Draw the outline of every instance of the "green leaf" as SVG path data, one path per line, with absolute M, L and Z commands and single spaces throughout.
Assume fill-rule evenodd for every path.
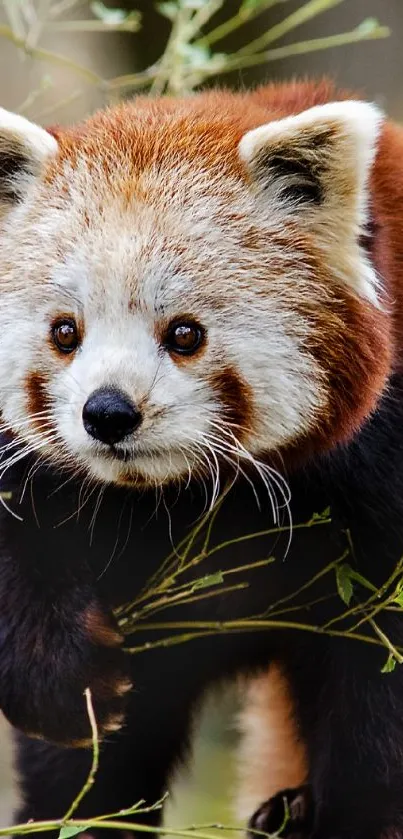
M 195 582 L 192 587 L 193 591 L 206 588 L 208 587 L 222 584 L 224 581 L 224 576 L 222 571 L 215 572 L 217 573 L 204 576 Z
M 176 18 L 178 13 L 178 7 L 176 2 L 161 2 L 156 4 L 156 9 L 160 14 L 173 22 Z
M 403 591 L 401 591 L 392 601 L 398 605 L 403 607 Z
M 329 506 L 321 513 L 313 513 L 311 521 L 313 522 L 324 521 L 330 519 L 330 515 L 331 511 Z
M 66 826 L 61 828 L 58 839 L 69 839 L 72 837 L 77 835 L 85 830 L 85 826 Z
M 336 567 L 336 579 L 338 592 L 341 598 L 346 605 L 349 606 L 353 593 L 353 585 L 351 575 L 352 568 L 346 563 Z
M 351 579 L 357 582 L 365 588 L 369 590 L 373 593 L 378 593 L 378 589 L 369 581 L 365 578 L 358 572 L 351 568 Z
M 391 653 L 381 671 L 382 674 L 386 674 L 394 671 L 397 663 L 395 657 Z
M 373 17 L 370 17 L 366 19 L 358 26 L 356 31 L 364 35 L 368 35 L 375 31 L 380 25 L 377 19 Z

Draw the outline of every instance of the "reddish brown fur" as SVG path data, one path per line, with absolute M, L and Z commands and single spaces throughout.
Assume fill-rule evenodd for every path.
M 388 312 L 377 309 L 345 290 L 343 296 L 337 294 L 331 297 L 326 307 L 322 301 L 320 314 L 315 309 L 315 301 L 298 304 L 296 308 L 301 314 L 318 320 L 318 328 L 309 342 L 310 349 L 322 368 L 326 370 L 332 396 L 327 413 L 303 444 L 292 445 L 282 452 L 282 456 L 294 465 L 316 451 L 331 448 L 335 443 L 346 441 L 354 435 L 376 406 L 393 362 L 391 350 L 391 320 Z M 310 260 L 313 273 L 319 283 L 326 284 L 327 278 L 321 266 L 320 255 L 316 254 L 314 242 L 310 240 L 305 258 Z
M 97 113 L 83 124 L 66 130 L 52 129 L 51 133 L 58 139 L 60 150 L 55 166 L 49 169 L 48 178 L 52 178 L 64 159 L 74 163 L 78 155 L 84 153 L 88 161 L 103 161 L 105 173 L 109 174 L 119 160 L 131 160 L 138 171 L 155 164 L 166 163 L 179 156 L 191 163 L 202 163 L 211 168 L 219 168 L 246 178 L 245 170 L 238 157 L 237 149 L 240 139 L 247 131 L 274 119 L 297 113 L 314 105 L 353 97 L 350 92 L 336 89 L 332 82 L 325 80 L 319 83 L 312 82 L 265 86 L 251 93 L 240 94 L 229 91 L 210 91 L 179 101 L 171 98 L 155 99 L 140 97 L 131 102 Z M 107 141 L 108 156 L 100 153 Z M 126 184 L 127 191 L 135 188 L 135 182 Z
M 297 113 L 312 106 L 352 97 L 350 92 L 337 90 L 330 81 L 273 85 L 243 94 L 221 91 L 202 93 L 181 102 L 172 99 L 152 100 L 145 97 L 96 114 L 83 125 L 63 132 L 54 131 L 60 143 L 60 154 L 46 176 L 52 180 L 65 159 L 74 164 L 78 154 L 84 154 L 87 160 L 102 165 L 112 189 L 131 197 L 137 190 L 136 172 L 151 166 L 168 165 L 179 156 L 192 164 L 249 180 L 248 175 L 237 153 L 237 146 L 245 132 L 266 122 Z M 384 130 L 372 180 L 372 211 L 377 233 L 372 250 L 374 261 L 386 285 L 385 311 L 375 311 L 370 305 L 356 299 L 347 289 L 334 291 L 328 306 L 315 311 L 314 302 L 309 316 L 316 319 L 316 338 L 311 345 L 314 355 L 329 372 L 333 395 L 327 417 L 306 443 L 310 449 L 328 447 L 351 436 L 375 406 L 391 366 L 398 369 L 402 364 L 403 328 L 403 223 L 399 210 L 403 197 L 403 174 L 398 175 L 403 154 L 403 131 L 390 123 Z M 311 263 L 314 279 L 322 285 L 327 283 L 313 240 L 299 232 L 299 246 Z M 120 180 L 111 176 L 119 160 L 130 165 L 134 177 Z M 297 247 L 295 240 L 296 230 L 283 231 L 285 245 Z M 244 425 L 251 415 L 250 410 L 240 418 L 241 411 L 236 407 L 237 421 Z M 252 230 L 248 243 L 252 249 L 255 245 L 257 232 Z M 243 409 L 250 401 L 242 396 L 241 403 Z M 218 388 L 229 390 L 223 379 Z M 231 399 L 231 409 L 235 410 L 236 399 Z M 346 341 L 346 329 L 350 340 Z
M 84 617 L 84 625 L 87 633 L 93 643 L 108 647 L 115 647 L 121 644 L 123 639 L 119 632 L 111 625 L 107 623 L 105 616 L 94 606 L 89 606 Z
M 290 787 L 299 787 L 305 783 L 308 775 L 308 757 L 295 714 L 295 710 L 290 686 L 279 664 L 272 664 L 268 672 L 264 675 L 246 685 L 241 683 L 242 695 L 246 697 L 246 705 L 239 718 L 240 726 L 243 735 L 240 748 L 239 773 L 241 782 L 238 803 L 238 812 L 242 819 L 249 818 L 259 805 L 281 790 Z
M 234 433 L 241 443 L 244 439 L 246 430 L 251 427 L 253 420 L 253 396 L 248 385 L 240 376 L 235 369 L 228 367 L 219 374 L 215 373 L 210 377 L 210 384 L 217 393 L 221 401 L 224 406 L 223 419 L 227 422 L 231 424 Z
M 27 376 L 25 389 L 27 394 L 28 411 L 34 425 L 39 432 L 43 432 L 51 429 L 51 422 L 43 417 L 43 412 L 51 408 L 46 386 L 46 377 L 37 371 L 33 371 Z
M 393 368 L 400 371 L 403 361 L 403 215 L 401 210 L 403 199 L 403 129 L 389 122 L 384 129 L 372 178 L 372 211 L 376 232 L 373 249 L 373 258 L 380 275 L 385 282 L 387 295 L 384 306 L 389 310 L 393 339 Z

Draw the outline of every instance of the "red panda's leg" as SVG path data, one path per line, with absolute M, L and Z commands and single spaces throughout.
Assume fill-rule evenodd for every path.
M 314 806 L 312 796 L 312 789 L 308 784 L 297 788 L 284 789 L 268 800 L 256 811 L 250 819 L 248 825 L 247 839 L 255 839 L 257 831 L 266 833 L 270 835 L 279 835 L 285 839 L 310 839 L 312 834 L 314 819 Z
M 100 745 L 100 759 L 95 781 L 75 812 L 75 818 L 88 819 L 129 809 L 142 799 L 147 807 L 154 805 L 169 791 L 171 771 L 187 754 L 195 699 L 201 691 L 190 695 L 185 681 L 181 686 L 181 677 L 185 672 L 183 658 L 166 656 L 166 650 L 152 651 L 151 657 L 131 656 L 132 676 L 137 688 L 129 695 L 126 722 L 122 729 L 106 738 Z M 92 758 L 91 749 L 68 749 L 18 735 L 17 766 L 21 796 L 21 808 L 14 821 L 22 824 L 29 819 L 39 821 L 62 818 L 82 788 L 88 774 Z M 156 826 L 160 824 L 163 812 L 162 807 L 112 819 Z M 122 839 L 121 830 L 91 829 L 90 834 L 97 839 Z M 44 832 L 39 834 L 37 839 L 55 839 Z
M 381 674 L 386 653 L 367 644 L 344 639 L 310 637 L 296 642 L 287 666 L 302 732 L 307 746 L 309 769 L 308 780 L 312 788 L 315 822 L 312 839 L 399 839 L 403 836 L 403 671 L 398 665 L 393 673 Z M 393 624 L 381 623 L 383 631 L 399 645 L 399 624 L 395 619 Z
M 248 820 L 261 804 L 274 796 L 283 789 L 296 788 L 305 784 L 308 773 L 307 759 L 305 746 L 301 738 L 294 712 L 293 704 L 286 678 L 278 666 L 273 665 L 266 674 L 250 682 L 247 688 L 243 709 L 240 715 L 240 726 L 242 735 L 238 761 L 240 782 L 237 800 L 237 812 L 242 820 Z
M 20 806 L 14 817 L 14 824 L 24 824 L 29 820 L 42 821 L 61 819 L 68 810 L 83 786 L 88 775 L 92 759 L 91 749 L 68 749 L 18 735 L 17 765 L 19 770 L 19 783 L 21 798 Z M 150 804 L 157 802 L 166 792 L 166 765 L 160 770 L 157 759 L 152 770 L 147 762 L 148 756 L 145 742 L 139 736 L 137 745 L 132 735 L 123 732 L 108 738 L 101 746 L 99 766 L 95 782 L 74 813 L 74 818 L 93 819 L 101 815 L 116 814 L 133 806 L 135 802 L 143 798 Z M 149 813 L 122 817 L 125 822 L 141 822 L 155 827 L 160 824 L 162 811 L 157 809 Z M 85 831 L 88 839 L 125 839 L 120 829 L 97 829 L 90 827 Z M 44 831 L 37 834 L 38 839 L 56 839 L 59 831 L 49 833 Z M 113 821 L 117 824 L 121 819 L 115 815 Z

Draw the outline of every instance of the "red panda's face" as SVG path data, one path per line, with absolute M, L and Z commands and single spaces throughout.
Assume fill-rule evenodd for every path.
M 58 140 L 17 117 L 0 112 L 0 157 L 8 161 L 0 188 L 1 227 L 0 270 L 0 405 L 5 426 L 31 450 L 106 482 L 158 484 L 201 472 L 217 481 L 218 463 L 232 463 L 236 468 L 268 454 L 306 446 L 327 448 L 352 433 L 371 411 L 384 382 L 387 359 L 376 325 L 381 319 L 373 271 L 358 241 L 365 218 L 367 176 L 373 155 L 379 117 L 370 106 L 343 102 L 252 130 L 242 130 L 242 118 L 211 117 L 207 106 L 186 116 L 186 104 L 157 108 L 142 102 L 97 116 L 79 131 L 61 134 Z

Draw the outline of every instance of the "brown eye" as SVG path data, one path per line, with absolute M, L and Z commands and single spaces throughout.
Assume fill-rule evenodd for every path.
M 167 334 L 165 342 L 165 346 L 168 350 L 183 354 L 191 354 L 198 349 L 203 339 L 204 335 L 203 329 L 196 323 L 192 322 L 184 323 L 177 323 L 171 326 Z
M 64 353 L 71 353 L 77 348 L 79 341 L 77 325 L 73 319 L 64 319 L 56 322 L 52 328 L 52 334 L 53 342 L 60 351 Z

